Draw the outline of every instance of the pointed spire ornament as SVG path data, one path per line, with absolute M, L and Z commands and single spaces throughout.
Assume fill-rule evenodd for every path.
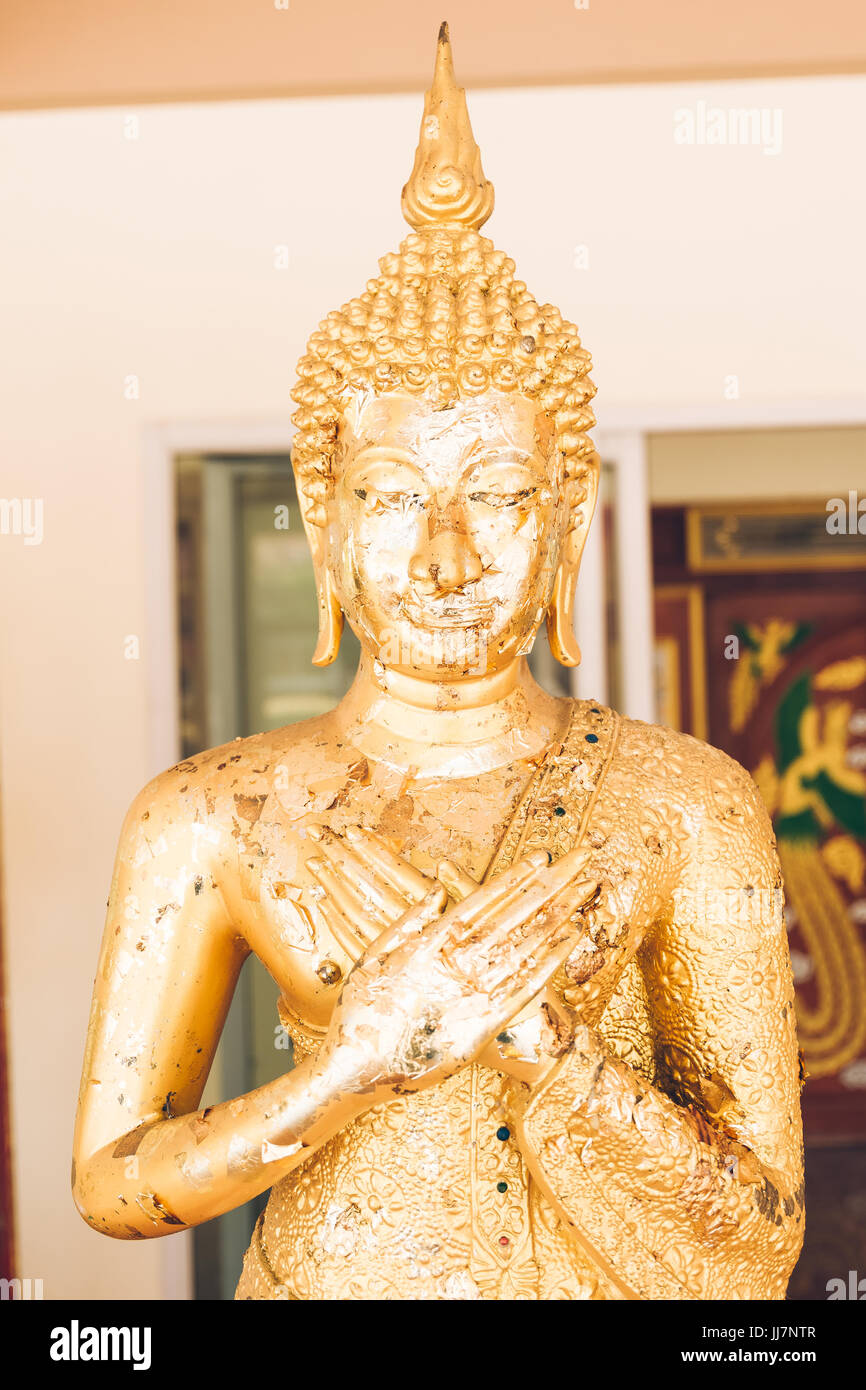
M 494 189 L 483 173 L 480 152 L 474 138 L 469 118 L 464 90 L 456 85 L 448 26 L 444 21 L 439 30 L 433 82 L 426 95 L 419 142 L 412 173 L 402 192 L 401 206 L 406 221 L 416 230 L 441 226 L 460 227 L 477 231 L 488 219 L 493 209 Z

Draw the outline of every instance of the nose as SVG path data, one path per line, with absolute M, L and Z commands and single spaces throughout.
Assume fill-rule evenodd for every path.
M 439 530 L 426 541 L 411 558 L 409 565 L 409 575 L 423 592 L 430 594 L 447 594 L 481 577 L 482 569 L 481 560 L 470 540 L 462 530 L 449 528 Z

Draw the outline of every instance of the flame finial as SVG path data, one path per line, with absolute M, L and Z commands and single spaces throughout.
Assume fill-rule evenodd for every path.
M 419 142 L 412 173 L 402 192 L 401 204 L 405 220 L 416 230 L 439 226 L 457 226 L 477 231 L 491 215 L 494 202 L 494 188 L 484 177 L 479 149 L 474 138 L 467 109 L 465 91 L 456 85 L 448 25 L 444 21 L 439 30 L 436 60 L 432 84 L 426 95 Z

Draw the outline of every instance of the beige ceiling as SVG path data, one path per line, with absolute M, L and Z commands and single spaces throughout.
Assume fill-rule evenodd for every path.
M 459 80 L 466 86 L 632 81 L 864 71 L 866 67 L 866 6 L 862 0 L 663 0 L 449 0 L 259 0 L 0 0 L 0 106 L 8 108 L 422 89 L 428 84 L 439 20 L 449 18 Z

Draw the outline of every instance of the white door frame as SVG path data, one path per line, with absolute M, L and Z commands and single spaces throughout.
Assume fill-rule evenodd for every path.
M 597 434 L 595 443 L 605 466 L 603 488 L 611 477 L 617 575 L 617 612 L 620 658 L 620 711 L 629 717 L 654 722 L 652 573 L 649 486 L 647 462 L 647 433 L 639 430 L 619 431 L 606 430 Z M 574 671 L 573 688 L 578 698 L 590 698 L 608 703 L 607 595 L 603 532 L 598 515 L 585 547 L 576 597 L 575 624 L 582 655 L 581 665 Z
M 146 623 L 148 739 L 148 775 L 153 776 L 176 762 L 180 755 L 180 716 L 178 682 L 178 642 L 177 638 L 175 457 L 181 453 L 288 452 L 294 430 L 287 421 L 184 423 L 145 427 L 142 443 L 143 472 L 142 495 L 143 550 L 147 580 Z M 162 1299 L 187 1300 L 193 1297 L 193 1233 L 185 1232 L 160 1241 Z

